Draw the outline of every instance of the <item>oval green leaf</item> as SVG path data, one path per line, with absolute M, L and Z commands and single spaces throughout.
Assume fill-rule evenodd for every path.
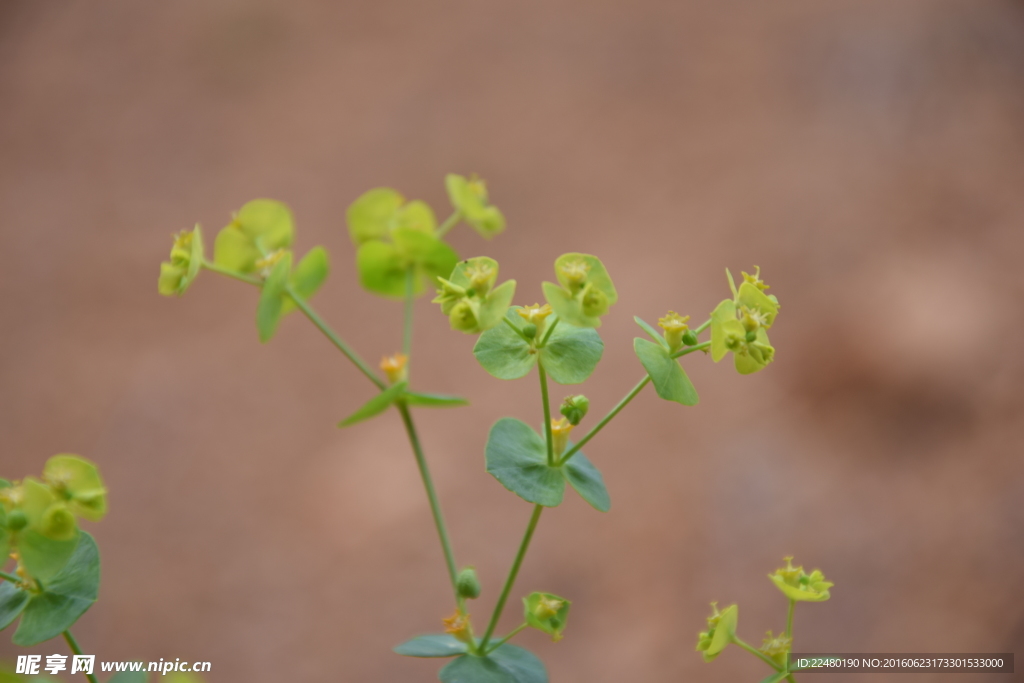
M 516 379 L 524 376 L 530 372 L 537 360 L 536 354 L 531 354 L 529 345 L 518 330 L 523 320 L 515 311 L 514 307 L 506 310 L 505 319 L 509 322 L 500 324 L 482 333 L 473 349 L 474 355 L 482 367 L 490 374 L 499 379 Z
M 406 391 L 404 395 L 404 400 L 410 405 L 441 408 L 456 407 L 470 405 L 468 400 L 457 396 L 449 395 Z
M 375 416 L 383 412 L 401 397 L 407 386 L 406 382 L 399 382 L 378 393 L 368 401 L 354 413 L 340 422 L 338 427 L 347 427 Z
M 400 655 L 413 657 L 432 658 L 454 657 L 467 652 L 467 645 L 449 634 L 433 634 L 416 637 L 393 648 L 393 651 Z
M 608 512 L 611 504 L 610 498 L 601 473 L 589 460 L 583 453 L 578 451 L 561 466 L 563 476 L 584 500 L 597 510 L 603 512 Z
M 599 335 L 594 329 L 569 325 L 558 324 L 552 331 L 545 345 L 539 352 L 540 360 L 547 372 L 555 382 L 565 385 L 582 383 L 591 375 L 602 356 L 604 345 Z
M 548 683 L 548 675 L 543 663 L 534 655 L 525 649 L 506 643 L 484 657 L 472 655 L 464 655 L 445 666 L 438 675 L 442 683 Z
M 0 631 L 8 626 L 21 614 L 31 597 L 29 593 L 18 588 L 9 581 L 4 580 L 0 582 Z
M 699 398 L 696 391 L 686 374 L 677 360 L 672 358 L 665 347 L 641 338 L 634 338 L 634 351 L 651 378 L 657 392 L 661 398 L 690 406 L 697 405 Z
M 547 464 L 546 443 L 530 426 L 515 418 L 502 418 L 491 427 L 485 450 L 487 471 L 506 488 L 528 502 L 553 507 L 561 503 L 564 494 L 565 480 L 559 468 L 551 467 Z
M 260 341 L 264 343 L 268 342 L 275 334 L 282 315 L 285 290 L 291 270 L 292 256 L 291 252 L 286 252 L 274 265 L 270 273 L 263 284 L 257 310 L 256 322 Z

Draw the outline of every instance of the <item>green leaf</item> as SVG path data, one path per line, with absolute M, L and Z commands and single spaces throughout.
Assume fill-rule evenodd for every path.
M 415 200 L 406 204 L 399 209 L 395 217 L 395 228 L 414 230 L 431 235 L 435 233 L 437 223 L 435 215 L 430 206 L 423 201 Z
M 717 363 L 729 352 L 727 341 L 729 334 L 736 335 L 743 335 L 744 331 L 742 326 L 736 318 L 736 310 L 734 301 L 728 299 L 723 301 L 711 312 L 711 353 L 713 361 Z
M 89 460 L 73 454 L 58 454 L 47 460 L 43 472 L 43 479 L 52 486 L 64 491 L 70 498 L 68 505 L 72 512 L 91 521 L 101 521 L 107 512 L 106 489 L 96 465 Z
M 1 508 L 0 510 L 0 559 L 6 561 L 10 552 L 10 532 L 5 527 L 5 516 Z
M 525 649 L 506 643 L 484 657 L 472 655 L 464 655 L 451 662 L 440 671 L 439 676 L 442 683 L 548 683 L 547 672 L 542 662 L 534 655 Z
M 413 657 L 430 658 L 438 658 L 458 656 L 467 652 L 467 645 L 449 634 L 433 634 L 416 637 L 393 648 L 393 651 L 400 655 Z
M 122 671 L 109 678 L 107 683 L 147 683 L 149 676 L 147 672 L 143 671 Z M 179 674 L 180 676 L 184 676 L 186 674 Z
M 537 355 L 531 353 L 530 344 L 515 330 L 520 330 L 523 319 L 511 307 L 506 312 L 505 317 L 515 329 L 504 322 L 481 334 L 473 350 L 474 355 L 482 367 L 494 377 L 507 380 L 520 378 L 528 374 L 537 361 Z
M 257 310 L 256 320 L 260 341 L 266 343 L 272 338 L 276 331 L 282 315 L 285 289 L 291 271 L 292 257 L 291 252 L 286 252 L 274 265 L 270 273 L 263 284 Z
M 469 179 L 456 174 L 448 174 L 445 179 L 446 189 L 453 207 L 459 211 L 463 219 L 468 223 L 482 236 L 489 239 L 503 231 L 505 227 L 505 218 L 499 210 L 488 202 L 488 195 L 485 183 L 478 178 Z
M 376 416 L 384 411 L 400 398 L 405 390 L 407 383 L 403 381 L 395 384 L 374 396 L 353 414 L 339 423 L 338 427 L 346 427 Z
M 329 261 L 327 251 L 320 245 L 310 250 L 300 261 L 291 274 L 290 283 L 295 295 L 306 301 L 312 298 L 326 279 L 329 272 Z M 297 307 L 291 296 L 285 296 L 282 308 L 282 315 L 289 313 Z
M 789 672 L 784 671 L 782 672 L 777 672 L 770 675 L 763 679 L 760 683 L 778 683 L 786 678 L 789 674 Z
M 500 325 L 513 300 L 516 288 L 516 280 L 508 280 L 492 290 L 481 303 L 479 311 L 479 328 L 484 331 Z
M 222 229 L 218 234 L 215 240 L 214 251 L 214 262 L 225 268 L 243 273 L 252 273 L 255 269 L 255 263 L 262 258 L 262 254 L 250 238 L 246 235 L 235 225 L 231 224 Z
M 2 630 L 12 623 L 22 613 L 30 598 L 30 594 L 26 591 L 20 589 L 10 582 L 5 580 L 0 582 L 0 630 Z
M 558 324 L 551 333 L 545 346 L 538 352 L 544 368 L 555 382 L 565 385 L 582 383 L 591 375 L 602 356 L 604 345 L 598 333 L 594 329 Z
M 97 599 L 100 580 L 100 562 L 98 549 L 93 538 L 87 532 L 81 532 L 79 542 L 71 558 L 63 569 L 48 582 L 44 582 L 44 591 L 31 596 L 24 610 L 20 624 L 13 638 L 14 644 L 22 646 L 31 646 L 53 638 L 69 628 Z
M 558 285 L 550 282 L 542 282 L 542 288 L 546 301 L 551 305 L 554 312 L 562 321 L 578 327 L 599 327 L 601 323 L 600 318 L 584 316 L 580 303 L 567 291 Z
M 599 511 L 606 512 L 610 509 L 611 502 L 601 473 L 589 460 L 583 453 L 578 451 L 560 467 L 565 478 L 586 502 Z
M 528 502 L 553 507 L 561 503 L 564 493 L 565 480 L 560 470 L 547 464 L 546 442 L 528 425 L 514 418 L 502 418 L 491 427 L 485 450 L 487 471 L 505 487 Z
M 27 528 L 18 533 L 18 548 L 21 560 L 29 574 L 45 584 L 62 570 L 72 557 L 79 543 L 79 534 L 68 540 L 53 540 L 30 528 Z
M 347 209 L 347 220 L 350 237 L 356 245 L 361 245 L 371 240 L 378 240 L 388 235 L 391 228 L 393 219 L 405 200 L 402 195 L 392 188 L 375 188 L 366 192 L 358 198 Z
M 393 244 L 375 240 L 364 242 L 359 248 L 357 254 L 357 268 L 359 272 L 361 285 L 370 292 L 393 298 L 403 298 L 405 293 L 405 281 L 407 266 Z
M 637 316 L 634 316 L 634 321 L 656 342 L 667 349 L 668 349 L 668 344 L 663 335 L 659 333 L 656 329 Z
M 417 293 L 421 292 L 427 287 L 435 287 L 439 285 L 437 278 L 449 276 L 455 268 L 459 261 L 458 255 L 447 243 L 431 234 L 408 228 L 396 228 L 393 232 L 393 239 L 397 249 L 406 262 L 415 264 L 418 276 Z
M 415 293 L 420 294 L 428 287 L 438 286 L 437 278 L 449 275 L 458 263 L 458 255 L 449 245 L 432 235 L 408 228 L 397 228 L 392 233 L 394 244 L 372 239 L 361 245 L 357 253 L 357 266 L 362 286 L 371 292 L 393 298 L 405 298 L 406 274 L 409 267 L 416 267 Z
M 745 282 L 740 285 L 736 303 L 740 305 L 746 306 L 751 309 L 759 310 L 764 316 L 764 326 L 770 328 L 774 322 L 778 312 L 778 304 L 767 296 L 766 294 L 753 284 L 749 282 Z
M 697 405 L 699 399 L 695 389 L 678 361 L 671 357 L 667 348 L 641 338 L 634 338 L 634 351 L 654 383 L 658 395 L 663 399 L 680 403 L 689 406 Z
M 469 400 L 460 397 L 449 395 L 428 393 L 414 392 L 407 391 L 404 395 L 404 399 L 409 405 L 413 405 L 425 407 L 435 407 L 439 408 L 456 407 L 469 405 Z

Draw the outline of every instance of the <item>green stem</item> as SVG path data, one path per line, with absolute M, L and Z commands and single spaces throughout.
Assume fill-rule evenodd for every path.
M 709 318 L 703 323 L 692 331 L 695 333 L 693 334 L 698 335 L 706 329 L 711 323 L 711 319 Z
M 519 336 L 528 344 L 530 344 L 532 340 L 530 339 L 506 317 L 503 317 L 503 322 L 506 324 Z
M 21 583 L 22 580 L 18 577 L 14 575 L 9 574 L 5 572 L 0 571 L 0 578 L 8 581 L 12 583 Z
M 548 466 L 554 466 L 555 462 L 555 458 L 553 450 L 553 441 L 550 410 L 548 387 L 547 376 L 542 363 L 539 360 L 537 365 L 540 382 L 544 420 L 544 429 L 547 451 L 547 460 Z
M 790 598 L 789 602 L 787 618 L 787 624 L 785 634 L 786 638 L 792 639 L 793 625 L 795 606 L 796 601 Z
M 203 260 L 202 267 L 212 271 L 238 280 L 249 284 L 258 285 L 263 284 L 260 279 L 229 269 L 223 267 L 213 262 Z
M 63 631 L 63 635 L 69 647 L 75 655 L 82 655 L 82 652 L 77 642 L 69 630 Z M 85 674 L 90 683 L 98 683 L 97 678 L 92 674 Z
M 302 297 L 297 294 L 289 283 L 285 288 L 286 293 L 294 300 L 297 306 L 318 329 L 373 383 L 382 391 L 389 386 L 383 382 L 357 353 L 335 334 L 332 330 L 309 305 Z
M 444 236 L 448 232 L 458 223 L 461 218 L 461 213 L 459 210 L 455 210 L 438 228 L 435 234 L 435 236 L 439 238 Z
M 414 268 L 410 267 L 406 272 L 405 293 L 404 323 L 403 342 L 403 352 L 407 357 L 411 357 L 414 306 L 415 300 L 415 273 Z
M 693 352 L 706 349 L 710 347 L 711 343 L 712 342 L 709 341 L 686 347 L 670 355 L 673 358 L 679 358 Z
M 651 380 L 648 374 L 594 427 L 578 442 L 573 446 L 567 450 L 558 463 L 563 464 L 576 453 L 611 421 L 628 403 L 634 399 L 647 384 Z
M 538 348 L 543 348 L 546 344 L 552 333 L 557 326 L 560 319 L 556 317 L 546 331 L 542 339 L 538 345 Z
M 461 604 L 457 588 L 457 573 L 455 560 L 441 508 L 428 466 L 408 407 L 403 401 L 395 403 L 400 413 L 410 442 L 412 446 L 423 484 L 426 491 L 433 518 L 442 547 L 450 579 L 457 603 Z
M 522 563 L 544 507 L 538 504 L 535 508 L 516 556 L 509 573 L 485 634 L 479 646 L 481 651 L 487 651 L 486 647 L 499 620 Z
M 733 642 L 740 647 L 761 659 L 775 670 L 781 672 L 783 669 L 776 662 L 766 655 L 745 642 L 737 636 L 733 635 Z
M 487 653 L 492 652 L 500 647 L 524 629 L 528 627 L 528 623 L 524 622 L 523 623 L 487 650 Z

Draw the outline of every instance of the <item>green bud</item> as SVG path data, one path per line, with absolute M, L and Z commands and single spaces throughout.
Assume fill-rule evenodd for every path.
M 481 592 L 481 586 L 474 568 L 468 567 L 461 570 L 457 578 L 456 585 L 458 593 L 461 597 L 469 599 L 474 599 L 478 598 Z
M 692 330 L 686 330 L 683 335 L 682 340 L 685 345 L 690 346 L 696 345 L 698 343 L 698 339 L 696 335 Z
M 529 339 L 533 339 L 536 337 L 538 330 L 537 325 L 530 323 L 525 323 L 521 329 L 521 332 Z
M 468 300 L 462 300 L 456 304 L 451 310 L 449 317 L 451 328 L 458 331 L 471 332 L 478 329 L 478 323 L 476 314 L 472 305 Z
M 7 527 L 12 531 L 19 531 L 28 525 L 28 519 L 24 512 L 16 509 L 7 514 Z
M 757 339 L 757 334 L 755 330 L 748 330 L 745 334 L 745 338 L 748 343 L 753 342 Z
M 586 415 L 589 409 L 589 399 L 583 395 L 569 396 L 565 399 L 560 409 L 561 414 L 574 426 L 578 425 Z
M 606 294 L 588 284 L 585 288 L 581 302 L 582 311 L 585 316 L 592 317 L 600 317 L 606 314 L 609 308 L 609 302 Z

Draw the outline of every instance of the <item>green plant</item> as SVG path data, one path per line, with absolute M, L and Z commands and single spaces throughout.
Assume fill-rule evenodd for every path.
M 546 305 L 515 306 L 515 279 L 498 284 L 498 261 L 484 256 L 461 260 L 443 237 L 462 221 L 488 239 L 503 231 L 506 219 L 491 202 L 483 180 L 450 174 L 445 181 L 454 212 L 440 225 L 427 203 L 407 200 L 394 189 L 380 188 L 367 191 L 347 209 L 348 232 L 355 246 L 359 281 L 370 293 L 404 301 L 404 332 L 400 351 L 383 359 L 380 377 L 321 317 L 308 302 L 328 276 L 326 250 L 314 247 L 293 267 L 294 222 L 290 210 L 280 202 L 262 199 L 246 203 L 216 238 L 212 261 L 206 257 L 199 225 L 176 236 L 170 260 L 162 265 L 158 288 L 165 295 L 182 295 L 204 268 L 260 288 L 255 322 L 261 342 L 270 340 L 285 314 L 299 309 L 374 385 L 379 392 L 338 425 L 345 428 L 394 408 L 404 425 L 425 489 L 450 579 L 454 613 L 444 620 L 445 632 L 416 637 L 394 648 L 397 653 L 411 657 L 454 658 L 439 673 L 445 683 L 492 682 L 540 683 L 548 679 L 544 665 L 531 653 L 508 642 L 521 630 L 532 626 L 560 640 L 568 620 L 570 600 L 538 591 L 524 597 L 523 623 L 502 637 L 495 633 L 544 508 L 560 505 L 567 484 L 594 508 L 605 513 L 611 503 L 601 473 L 580 450 L 651 382 L 660 398 L 692 407 L 699 397 L 678 360 L 694 352 L 710 350 L 716 362 L 732 352 L 737 370 L 745 374 L 764 368 L 774 357 L 767 335 L 780 307 L 755 270 L 737 288 L 727 270 L 732 297 L 723 301 L 704 323 L 690 330 L 687 317 L 670 312 L 658 321 L 661 332 L 637 317 L 636 322 L 651 339 L 635 338 L 634 350 L 645 371 L 644 377 L 577 442 L 571 440 L 572 431 L 585 419 L 591 405 L 585 395 L 571 395 L 560 407 L 561 418 L 554 419 L 548 380 L 564 385 L 582 384 L 594 371 L 605 348 L 597 329 L 619 297 L 605 265 L 595 255 L 568 253 L 555 259 L 555 283 L 543 282 Z M 541 431 L 509 416 L 494 423 L 484 450 L 487 469 L 503 486 L 533 506 L 528 525 L 494 607 L 480 634 L 474 627 L 466 603 L 480 596 L 480 586 L 474 569 L 459 569 L 411 409 L 466 405 L 465 399 L 412 390 L 411 373 L 414 298 L 436 288 L 435 300 L 455 330 L 480 336 L 472 352 L 481 366 L 497 379 L 513 380 L 537 371 L 542 414 Z M 710 327 L 710 340 L 698 339 Z
M 769 629 L 760 649 L 756 649 L 741 639 L 736 633 L 738 621 L 738 605 L 734 604 L 721 611 L 717 609 L 717 603 L 712 602 L 712 614 L 707 620 L 707 629 L 699 634 L 696 650 L 702 652 L 705 662 L 711 662 L 730 644 L 734 644 L 765 662 L 775 671 L 760 683 L 777 683 L 784 679 L 794 683 L 793 673 L 799 670 L 790 666 L 789 655 L 792 651 L 794 614 L 797 602 L 823 602 L 830 598 L 829 590 L 834 584 L 826 580 L 821 570 L 814 570 L 809 574 L 801 567 L 792 567 L 792 557 L 785 557 L 786 566 L 767 576 L 788 599 L 788 610 L 785 630 L 777 636 Z

